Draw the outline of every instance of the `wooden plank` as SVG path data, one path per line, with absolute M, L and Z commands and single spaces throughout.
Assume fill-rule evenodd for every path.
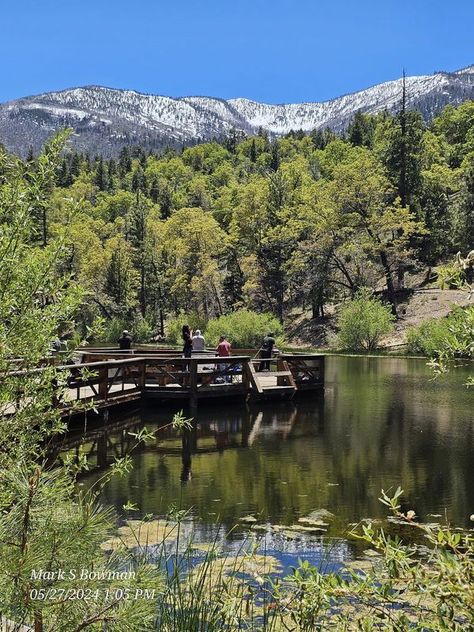
M 292 373 L 286 360 L 280 358 L 278 362 L 278 368 L 288 373 L 288 379 L 287 381 L 289 385 L 293 387 L 296 392 L 297 388 L 297 385 L 294 378 L 293 373 Z M 279 380 L 277 380 L 277 383 L 279 383 Z
M 280 371 L 267 371 L 257 372 L 257 377 L 292 377 L 292 374 L 290 370 L 282 370 Z
M 255 370 L 251 361 L 245 363 L 245 369 L 248 375 L 250 385 L 252 390 L 253 390 L 260 394 L 263 392 L 261 387 L 258 381 L 257 376 Z

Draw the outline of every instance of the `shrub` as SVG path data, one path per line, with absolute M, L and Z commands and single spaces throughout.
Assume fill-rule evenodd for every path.
M 146 318 L 140 317 L 134 322 L 132 331 L 132 335 L 135 342 L 145 343 L 150 342 L 154 334 L 154 329 L 150 323 Z
M 368 291 L 364 290 L 357 293 L 354 299 L 344 306 L 339 316 L 339 332 L 337 336 L 337 348 L 357 351 L 374 351 L 378 346 L 382 336 L 391 332 L 393 328 L 394 317 L 389 307 L 383 304 Z
M 153 335 L 153 328 L 147 319 L 140 317 L 131 322 L 130 320 L 123 317 L 115 317 L 105 323 L 104 341 L 115 344 L 124 330 L 128 330 L 132 336 L 135 343 L 142 343 L 149 342 Z
M 181 313 L 174 317 L 166 321 L 165 332 L 165 338 L 167 343 L 174 345 L 180 345 L 182 342 L 182 329 L 183 325 L 188 324 L 192 330 L 200 329 L 202 332 L 206 330 L 207 319 L 202 315 L 196 312 L 189 313 Z
M 283 342 L 282 336 L 283 330 L 281 323 L 271 314 L 267 313 L 258 313 L 243 309 L 228 314 L 215 319 L 210 320 L 206 329 L 206 341 L 209 346 L 215 346 L 221 335 L 226 335 L 234 348 L 253 348 L 260 347 L 264 336 L 272 331 L 277 339 L 277 345 Z
M 453 310 L 447 317 L 440 319 L 430 319 L 407 331 L 407 342 L 410 352 L 419 353 L 432 357 L 442 355 L 471 357 L 474 352 L 474 306 L 470 306 L 464 309 L 459 307 Z
M 114 317 L 107 321 L 105 325 L 104 336 L 104 341 L 107 342 L 116 343 L 121 334 L 124 329 L 128 329 L 129 325 L 124 318 Z

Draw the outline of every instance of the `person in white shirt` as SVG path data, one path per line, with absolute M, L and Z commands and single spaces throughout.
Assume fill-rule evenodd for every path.
M 202 337 L 201 332 L 198 328 L 198 330 L 196 330 L 194 335 L 192 339 L 192 350 L 197 352 L 206 350 L 205 349 L 205 340 L 203 336 Z

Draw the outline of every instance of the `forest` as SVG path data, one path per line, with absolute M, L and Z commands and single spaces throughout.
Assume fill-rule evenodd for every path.
M 105 336 L 112 340 L 123 327 L 133 331 L 138 341 L 166 335 L 167 323 L 185 315 L 197 324 L 241 309 L 272 314 L 284 326 L 298 310 L 321 319 L 329 306 L 352 297 L 362 288 L 370 288 L 396 312 L 410 275 L 421 274 L 428 281 L 434 277 L 437 265 L 451 261 L 459 251 L 464 255 L 474 247 L 474 102 L 469 101 L 456 108 L 449 106 L 429 124 L 416 112 L 403 109 L 394 116 L 385 112 L 374 116 L 357 113 L 345 133 L 339 136 L 327 129 L 308 134 L 295 131 L 282 138 L 270 138 L 263 132 L 251 138 L 233 132 L 225 139 L 176 150 L 167 149 L 160 155 L 148 154 L 139 148 L 124 147 L 117 160 L 83 155 L 67 149 L 63 151 L 55 177 L 42 182 L 41 203 L 31 202 L 35 221 L 32 242 L 39 247 L 60 241 L 63 247 L 57 274 L 66 275 L 83 288 L 85 296 L 79 319 L 84 330 L 100 317 L 105 323 Z M 25 163 L 3 151 L 0 163 L 0 175 L 13 162 L 22 167 L 26 180 L 41 171 L 41 158 L 30 154 Z M 43 153 L 57 151 L 68 132 L 48 144 Z
M 133 467 L 130 454 L 117 459 L 91 487 L 82 487 L 89 466 L 86 455 L 71 454 L 58 468 L 50 468 L 48 447 L 52 438 L 66 435 L 68 420 L 56 403 L 72 389 L 53 363 L 38 370 L 56 336 L 74 333 L 76 324 L 88 338 L 103 325 L 102 336 L 112 340 L 124 326 L 143 341 L 178 330 L 185 318 L 195 326 L 221 315 L 237 330 L 235 316 L 244 313 L 251 330 L 258 328 L 261 316 L 283 328 L 301 311 L 319 320 L 335 305 L 348 305 L 352 311 L 340 310 L 342 330 L 351 336 L 361 314 L 377 315 L 384 326 L 399 315 L 400 300 L 416 273 L 428 280 L 460 252 L 465 261 L 474 244 L 474 102 L 447 109 L 428 126 L 416 112 L 356 116 L 343 137 L 324 130 L 272 140 L 263 134 L 248 138 L 231 138 L 148 156 L 139 149 L 124 149 L 118 161 L 79 155 L 67 149 L 69 130 L 52 138 L 40 155 L 23 160 L 0 150 L 0 394 L 2 421 L 0 428 L 0 613 L 11 620 L 34 626 L 34 632 L 96 630 L 205 630 L 240 629 L 247 618 L 255 629 L 277 630 L 356 629 L 373 630 L 467 630 L 474 613 L 472 593 L 472 537 L 470 532 L 415 521 L 415 510 L 403 500 L 401 488 L 379 498 L 395 520 L 420 533 L 420 557 L 414 557 L 414 549 L 364 519 L 350 535 L 381 554 L 378 563 L 344 575 L 323 572 L 301 559 L 287 582 L 267 584 L 268 559 L 258 554 L 220 558 L 214 546 L 208 550 L 199 575 L 163 574 L 154 552 L 137 555 L 125 546 L 110 555 L 103 544 L 115 533 L 116 517 L 100 493 L 114 475 L 127 476 Z M 38 579 L 34 569 L 88 569 L 105 572 L 131 567 L 135 571 L 123 590 L 158 590 L 159 600 L 110 599 L 99 579 L 87 585 L 97 597 L 47 601 L 48 590 L 76 590 L 68 579 Z M 472 357 L 473 307 L 465 313 L 454 312 L 444 331 L 436 330 L 435 352 L 445 345 L 436 369 L 447 372 L 444 362 L 460 355 Z M 354 423 L 351 412 L 340 417 L 354 424 L 355 435 L 376 445 L 372 420 L 363 405 L 365 427 Z M 430 461 L 423 459 L 425 471 L 416 464 L 416 477 L 423 485 L 439 484 Z M 228 581 L 240 573 L 245 562 L 262 591 Z M 399 430 L 391 416 L 383 428 L 383 452 L 374 455 L 377 462 L 390 460 L 386 429 Z M 129 434 L 138 446 L 159 440 L 145 427 Z M 370 460 L 358 441 L 351 461 L 342 453 L 342 472 L 353 462 Z M 165 427 L 182 434 L 193 424 L 180 413 Z M 150 521 L 140 542 L 148 539 L 152 525 L 157 530 L 153 546 L 164 542 L 166 530 L 158 532 L 158 520 Z M 178 533 L 186 512 L 172 505 L 168 512 Z M 95 402 L 74 409 L 87 424 Z M 443 427 L 457 427 L 440 404 Z M 137 517 L 133 496 L 121 508 Z M 399 452 L 407 463 L 413 457 L 402 441 Z M 448 458 L 443 443 L 432 460 Z M 414 435 L 427 453 L 425 434 Z M 357 464 L 353 478 L 359 486 L 361 469 Z M 397 405 L 401 426 L 407 412 Z M 137 535 L 126 528 L 129 545 Z M 471 511 L 464 496 L 460 496 L 466 513 Z M 335 452 L 340 443 L 330 433 Z M 375 344 L 371 335 L 366 350 Z

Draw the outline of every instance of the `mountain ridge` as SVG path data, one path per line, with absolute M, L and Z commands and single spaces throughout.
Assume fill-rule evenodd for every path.
M 31 147 L 36 153 L 54 131 L 66 126 L 73 128 L 72 144 L 80 151 L 115 156 L 124 145 L 139 145 L 157 151 L 166 146 L 180 146 L 223 137 L 233 129 L 249 134 L 256 133 L 261 127 L 272 136 L 281 136 L 292 130 L 301 130 L 305 132 L 326 127 L 339 131 L 343 131 L 357 111 L 375 113 L 384 110 L 395 112 L 400 107 L 403 79 L 395 79 L 325 101 L 276 104 L 263 103 L 243 97 L 229 99 L 195 95 L 175 97 L 145 93 L 129 89 L 111 88 L 98 85 L 79 86 L 25 97 L 0 104 L 0 141 L 11 151 L 24 156 Z M 426 120 L 430 119 L 449 103 L 455 105 L 474 98 L 474 64 L 452 72 L 439 71 L 433 74 L 406 77 L 407 101 L 409 107 L 419 109 Z

